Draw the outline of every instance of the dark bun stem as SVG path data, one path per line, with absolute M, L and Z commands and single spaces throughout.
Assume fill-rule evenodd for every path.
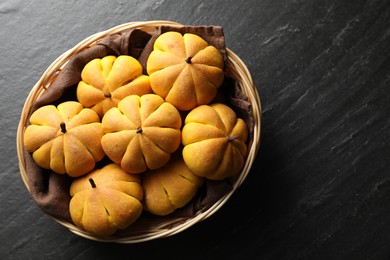
M 64 122 L 61 122 L 60 125 L 61 131 L 62 133 L 66 133 L 66 126 Z
M 89 181 L 92 187 L 92 188 L 96 188 L 96 185 L 93 179 L 91 178 L 89 178 Z
M 185 61 L 186 63 L 191 64 L 191 60 L 192 58 L 190 55 Z

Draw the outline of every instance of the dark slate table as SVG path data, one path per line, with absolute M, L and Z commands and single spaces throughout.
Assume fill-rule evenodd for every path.
M 390 251 L 390 4 L 388 0 L 348 1 L 327 0 L 297 1 L 280 0 L 212 1 L 135 0 L 131 1 L 45 1 L 1 0 L 0 5 L 0 65 L 1 107 L 0 242 L 0 259 L 101 259 L 118 256 L 129 259 L 170 258 L 179 259 L 390 259 Z M 20 177 L 15 142 L 17 126 L 23 103 L 29 91 L 45 70 L 58 56 L 88 36 L 126 22 L 160 19 L 194 25 L 223 25 L 228 47 L 241 57 L 248 67 L 261 96 L 263 111 L 263 122 L 261 147 L 249 176 L 232 198 L 213 216 L 183 232 L 171 237 L 138 244 L 129 245 L 94 242 L 75 235 L 43 213 L 33 202 Z

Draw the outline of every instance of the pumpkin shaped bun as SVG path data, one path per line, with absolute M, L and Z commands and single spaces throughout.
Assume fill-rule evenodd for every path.
M 166 215 L 184 206 L 195 196 L 197 191 L 203 183 L 203 178 L 200 177 L 191 172 L 184 162 L 180 153 L 179 156 L 175 156 L 164 166 L 155 170 L 148 171 L 142 174 L 142 186 L 144 190 L 144 209 L 155 215 Z
M 103 133 L 99 117 L 96 112 L 91 109 L 83 107 L 80 103 L 73 101 L 66 101 L 57 106 L 51 105 L 42 106 L 33 113 L 30 118 L 30 124 L 26 129 L 24 135 L 24 143 L 28 152 L 31 152 L 34 160 L 40 167 L 47 169 L 52 169 L 54 172 L 62 174 L 66 173 L 73 177 L 80 176 L 90 171 L 95 167 L 95 163 L 104 158 L 104 152 L 101 145 L 101 140 Z
M 106 56 L 101 59 L 94 59 L 87 63 L 83 69 L 81 75 L 82 80 L 79 83 L 77 89 L 77 100 L 86 107 L 90 107 L 94 110 L 101 116 L 111 108 L 117 106 L 118 102 L 128 95 L 142 95 L 147 93 L 151 93 L 151 89 L 148 75 L 142 75 L 142 66 L 135 58 L 126 55 L 122 55 L 117 57 L 113 56 Z
M 217 103 L 210 105 L 202 105 L 192 110 L 185 118 L 185 124 L 182 130 L 183 158 L 188 167 L 196 174 L 203 177 L 214 180 L 221 180 L 236 174 L 241 170 L 244 164 L 247 153 L 247 148 L 246 143 L 248 136 L 248 132 L 246 124 L 241 118 L 237 118 L 235 112 L 225 104 Z
M 132 95 L 125 98 L 119 102 L 118 106 L 111 109 L 102 117 L 102 126 L 105 133 L 101 141 L 103 149 L 108 157 L 114 162 L 121 165 L 122 169 L 130 173 L 140 173 L 150 169 L 156 169 L 163 166 L 169 161 L 171 154 L 177 150 L 180 145 L 181 139 L 181 118 L 177 109 L 169 103 L 164 101 L 160 96 L 153 94 L 147 94 L 142 96 Z
M 138 219 L 142 212 L 142 206 L 141 201 L 143 196 L 143 192 L 138 175 L 131 175 L 123 171 L 117 164 L 111 163 L 100 169 L 96 169 L 85 176 L 75 179 L 72 183 L 70 189 L 71 200 L 69 206 L 71 217 L 74 223 L 79 227 L 97 236 L 107 236 L 113 234 L 117 230 L 126 228 Z
M 147 73 L 149 74 L 151 86 L 153 91 L 175 106 L 179 110 L 186 111 L 190 110 L 199 105 L 210 103 L 217 94 L 217 90 L 222 84 L 224 77 L 224 73 L 223 68 L 224 64 L 222 56 L 218 50 L 213 46 L 209 45 L 205 40 L 195 34 L 187 33 L 183 35 L 177 32 L 167 32 L 160 35 L 156 40 L 154 44 L 154 49 L 151 53 L 147 61 Z

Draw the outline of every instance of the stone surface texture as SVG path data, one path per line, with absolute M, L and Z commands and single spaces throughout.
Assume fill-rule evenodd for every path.
M 386 0 L 349 1 L 257 0 L 238 1 L 162 0 L 95 0 L 44 1 L 0 0 L 0 7 L 0 119 L 1 167 L 0 180 L 0 259 L 102 259 L 115 258 L 150 259 L 159 257 L 174 259 L 390 259 L 390 23 L 390 2 Z M 170 20 L 191 25 L 221 25 L 224 29 L 227 46 L 242 58 L 248 67 L 261 97 L 263 111 L 261 147 L 250 174 L 242 186 L 220 210 L 211 217 L 183 232 L 171 237 L 133 245 L 94 242 L 74 235 L 36 207 L 20 177 L 15 143 L 17 126 L 24 102 L 30 90 L 46 69 L 58 56 L 88 36 L 126 22 L 147 20 Z

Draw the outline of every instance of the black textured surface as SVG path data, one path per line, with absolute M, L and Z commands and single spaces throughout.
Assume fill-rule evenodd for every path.
M 264 0 L 232 1 L 154 1 L 150 0 L 120 1 L 41 1 L 1 0 L 0 5 L 0 104 L 1 108 L 0 141 L 2 147 L 0 155 L 0 259 L 101 259 L 115 257 L 139 259 L 146 258 L 201 259 L 390 259 L 390 254 L 390 46 L 390 2 L 386 0 L 355 1 L 317 0 L 312 1 Z M 55 58 L 88 36 L 95 33 L 126 22 L 159 19 L 170 20 L 193 25 L 220 25 L 224 27 L 227 46 L 242 58 L 251 72 L 255 83 L 261 95 L 263 110 L 262 144 L 253 168 L 244 184 L 220 210 L 210 218 L 175 236 L 135 245 L 125 245 L 93 242 L 76 236 L 44 214 L 35 206 L 20 177 L 15 142 L 17 125 L 24 100 L 32 87 Z

